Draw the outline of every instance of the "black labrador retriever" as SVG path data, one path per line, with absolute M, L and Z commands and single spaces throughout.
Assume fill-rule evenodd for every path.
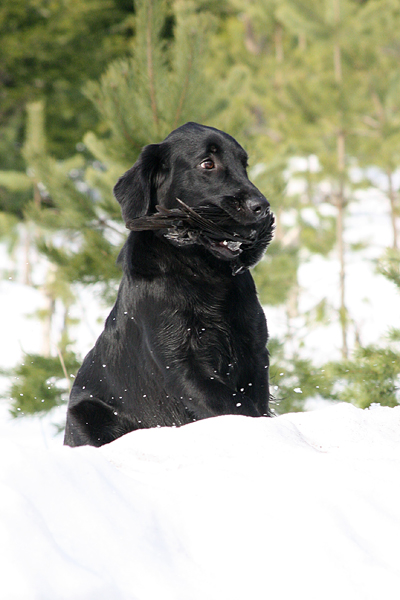
M 188 123 L 173 131 L 162 143 L 146 146 L 131 169 L 120 178 L 114 189 L 126 226 L 132 230 L 118 258 L 124 270 L 117 300 L 94 347 L 85 358 L 74 383 L 69 403 L 64 443 L 70 446 L 89 445 L 100 446 L 136 429 L 163 426 L 180 426 L 200 419 L 227 414 L 269 416 L 268 356 L 266 322 L 249 269 L 259 261 L 272 237 L 274 219 L 267 200 L 249 180 L 246 172 L 247 154 L 234 138 L 219 130 L 194 123 Z

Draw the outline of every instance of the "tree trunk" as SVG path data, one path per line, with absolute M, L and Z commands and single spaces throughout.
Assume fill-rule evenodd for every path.
M 31 257 L 31 250 L 32 242 L 30 229 L 30 225 L 29 223 L 25 225 L 24 238 L 24 284 L 28 286 L 32 286 L 32 278 Z
M 345 301 L 345 255 L 344 232 L 344 222 L 345 200 L 344 187 L 345 165 L 345 133 L 342 127 L 343 119 L 343 115 L 339 108 L 338 115 L 339 129 L 337 135 L 337 160 L 339 189 L 337 199 L 337 239 L 340 269 L 340 274 L 339 278 L 340 286 L 340 302 L 339 315 L 342 337 L 342 356 L 345 360 L 348 356 L 347 331 L 348 316 Z M 334 42 L 333 54 L 334 72 L 336 83 L 340 89 L 343 81 L 341 51 L 339 41 Z M 340 21 L 340 0 L 334 0 L 334 16 L 335 24 L 338 28 Z
M 343 132 L 339 132 L 337 139 L 337 151 L 339 178 L 339 189 L 337 197 L 337 208 L 338 212 L 337 219 L 337 239 L 340 269 L 340 307 L 339 312 L 342 335 L 342 357 L 347 359 L 348 355 L 347 332 L 347 310 L 345 302 L 345 255 L 344 232 L 344 213 L 345 209 L 344 186 L 345 150 L 345 136 Z
M 240 17 L 240 18 L 244 24 L 245 31 L 244 42 L 247 51 L 256 56 L 260 55 L 262 48 L 262 44 L 260 40 L 257 40 L 252 22 L 250 17 L 244 13 Z
M 392 247 L 397 250 L 398 246 L 398 236 L 396 218 L 396 197 L 393 185 L 392 173 L 389 169 L 387 173 L 388 177 L 388 194 L 390 202 L 391 210 L 391 220 L 393 235 L 393 242 Z
M 298 45 L 300 50 L 302 51 L 306 51 L 307 47 L 307 39 L 304 33 L 299 33 L 298 36 Z
M 51 340 L 52 325 L 53 317 L 55 309 L 55 300 L 46 290 L 44 294 L 46 305 L 43 311 L 43 330 L 42 351 L 42 355 L 46 357 L 51 357 L 51 346 L 52 338 Z

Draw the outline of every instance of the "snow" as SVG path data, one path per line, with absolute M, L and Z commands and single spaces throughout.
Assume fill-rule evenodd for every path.
M 363 411 L 345 403 L 317 411 L 285 415 L 268 420 L 226 415 L 177 428 L 152 429 L 133 432 L 99 449 L 90 447 L 72 448 L 62 447 L 60 437 L 50 438 L 48 418 L 41 428 L 42 435 L 28 436 L 27 429 L 37 427 L 37 419 L 21 419 L 0 425 L 1 452 L 0 533 L 1 596 L 8 600 L 222 600 L 307 598 L 311 600 L 354 600 L 397 599 L 400 587 L 400 408 L 373 407 Z
M 2 343 L 0 348 L 1 368 L 13 368 L 20 359 L 23 352 L 40 352 L 41 330 L 41 325 L 39 321 L 30 318 L 26 315 L 32 314 L 41 308 L 41 300 L 40 296 L 36 290 L 30 287 L 14 281 L 0 281 L 0 295 L 1 299 L 0 322 L 0 329 L 2 333 L 2 340 L 8 340 L 6 344 Z

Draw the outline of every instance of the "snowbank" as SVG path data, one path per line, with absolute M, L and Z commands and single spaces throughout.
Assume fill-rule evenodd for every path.
M 234 416 L 215 418 L 176 429 L 158 429 L 134 432 L 100 449 L 53 447 L 46 449 L 11 441 L 10 436 L 2 436 L 0 508 L 0 566 L 1 597 L 7 600 L 240 600 L 305 598 L 312 600 L 399 599 L 400 583 L 400 408 L 375 408 L 365 411 L 344 404 L 314 412 L 286 415 L 273 419 L 256 419 Z

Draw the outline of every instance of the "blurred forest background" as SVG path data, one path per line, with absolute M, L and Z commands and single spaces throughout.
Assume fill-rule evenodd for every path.
M 364 346 L 356 313 L 349 311 L 346 273 L 348 257 L 367 248 L 368 242 L 349 244 L 346 240 L 346 217 L 353 202 L 363 202 L 363 192 L 375 193 L 384 205 L 391 228 L 386 251 L 370 264 L 400 290 L 400 203 L 398 194 L 400 157 L 400 4 L 393 0 L 134 0 L 1 0 L 0 19 L 0 241 L 7 249 L 13 268 L 1 271 L 2 278 L 41 290 L 44 306 L 35 316 L 44 326 L 40 353 L 26 354 L 10 375 L 9 395 L 14 416 L 46 411 L 67 401 L 69 384 L 83 357 L 75 340 L 77 303 L 86 290 L 92 290 L 93 302 L 112 307 L 121 275 L 115 260 L 127 234 L 111 190 L 118 177 L 134 163 L 143 145 L 161 141 L 171 130 L 191 119 L 229 132 L 246 148 L 250 157 L 249 176 L 268 197 L 278 220 L 275 238 L 266 255 L 253 272 L 267 316 L 277 307 L 285 317 L 285 328 L 270 340 L 272 390 L 276 413 L 302 409 L 311 397 L 350 401 L 364 408 L 375 402 L 392 407 L 400 403 L 400 330 L 392 327 L 383 338 Z M 299 268 L 317 254 L 338 265 L 336 298 L 325 297 L 303 313 L 299 304 Z M 326 361 L 302 353 L 301 331 L 330 323 L 340 332 L 340 354 Z M 55 327 L 54 313 L 62 313 L 62 327 Z

